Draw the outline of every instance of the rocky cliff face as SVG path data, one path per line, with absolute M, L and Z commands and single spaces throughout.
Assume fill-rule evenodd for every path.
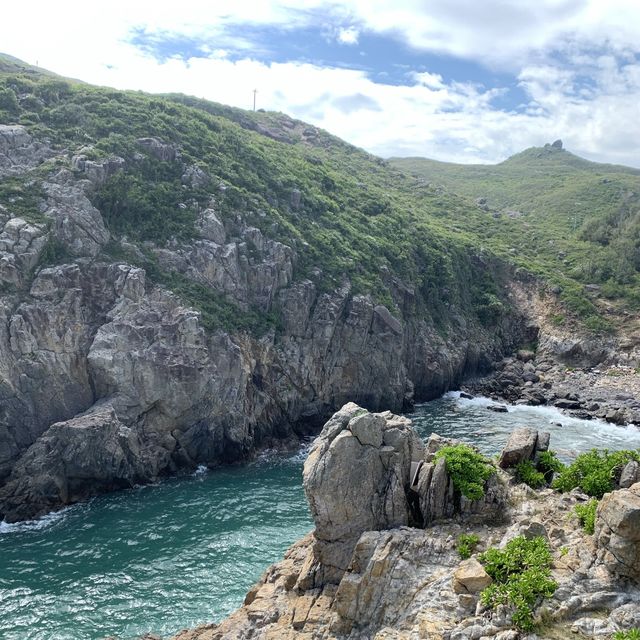
M 407 420 L 389 413 L 371 414 L 350 403 L 333 416 L 315 442 L 304 468 L 304 483 L 316 529 L 290 548 L 281 562 L 270 567 L 245 598 L 245 605 L 223 622 L 181 632 L 173 640 L 223 640 L 231 637 L 264 640 L 348 639 L 353 640 L 408 640 L 415 638 L 458 640 L 566 637 L 573 631 L 588 637 L 602 637 L 640 625 L 640 574 L 637 560 L 640 483 L 605 495 L 597 512 L 595 536 L 587 535 L 568 514 L 588 497 L 577 491 L 562 495 L 548 489 L 537 492 L 513 482 L 512 476 L 498 468 L 483 500 L 472 502 L 457 501 L 446 469 L 428 471 L 429 459 L 446 441 L 435 436 L 423 447 Z M 503 547 L 516 536 L 545 539 L 552 556 L 550 576 L 558 585 L 552 597 L 536 601 L 538 620 L 544 621 L 544 631 L 538 637 L 517 629 L 510 606 L 503 604 L 489 610 L 480 601 L 480 592 L 493 581 L 476 556 L 461 562 L 455 547 L 459 534 L 477 534 L 480 552 L 494 546 Z M 526 459 L 549 444 L 546 435 L 524 429 L 511 438 L 501 459 L 504 467 Z M 410 526 L 412 505 L 428 496 L 436 511 L 424 526 Z M 412 462 L 424 462 L 418 483 L 409 475 Z
M 93 162 L 84 154 L 72 155 L 36 140 L 21 126 L 0 126 L 0 177 L 34 175 L 43 182 L 37 222 L 23 219 L 8 206 L 0 211 L 0 367 L 0 519 L 26 519 L 101 491 L 148 481 L 182 468 L 242 459 L 274 439 L 287 439 L 318 426 L 326 416 L 350 398 L 371 409 L 410 407 L 414 398 L 433 398 L 516 345 L 527 331 L 519 315 L 509 314 L 490 332 L 452 308 L 446 327 L 437 327 L 420 312 L 420 298 L 410 285 L 388 274 L 395 308 L 376 304 L 369 295 L 354 294 L 347 278 L 342 285 L 325 291 L 321 272 L 308 279 L 296 277 L 297 251 L 247 224 L 241 214 L 223 224 L 214 207 L 202 209 L 197 224 L 201 236 L 193 241 L 141 247 L 160 267 L 226 298 L 241 313 L 251 309 L 279 315 L 279 326 L 258 336 L 245 331 L 205 330 L 201 315 L 164 287 L 152 282 L 144 269 L 131 263 L 142 249 L 122 239 L 120 246 L 132 257 L 128 262 L 107 257 L 111 235 L 89 195 L 124 164 L 121 158 Z M 178 150 L 155 139 L 140 139 L 139 149 L 165 162 L 181 162 Z M 195 167 L 184 165 L 184 182 L 207 180 Z M 40 266 L 53 250 L 58 265 Z

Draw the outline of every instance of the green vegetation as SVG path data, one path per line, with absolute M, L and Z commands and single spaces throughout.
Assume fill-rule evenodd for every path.
M 91 86 L 57 77 L 5 56 L 0 58 L 0 123 L 22 123 L 34 136 L 98 162 L 117 154 L 126 164 L 91 195 L 116 242 L 123 237 L 145 250 L 187 243 L 199 237 L 196 221 L 201 210 L 212 206 L 232 234 L 238 235 L 244 225 L 259 228 L 265 236 L 286 243 L 297 252 L 294 279 L 313 278 L 320 290 L 331 290 L 349 280 L 353 293 L 367 293 L 397 313 L 406 300 L 397 292 L 399 281 L 415 292 L 411 307 L 445 335 L 454 330 L 452 317 L 496 329 L 511 310 L 505 284 L 515 276 L 526 280 L 533 274 L 560 288 L 568 313 L 556 313 L 558 324 L 573 314 L 595 332 L 610 327 L 583 285 L 597 281 L 600 294 L 633 306 L 638 291 L 636 225 L 638 175 L 630 169 L 591 164 L 565 152 L 532 149 L 493 168 L 403 162 L 397 165 L 424 173 L 463 195 L 459 196 L 418 179 L 320 130 L 278 113 L 247 112 L 183 95 L 149 95 Z M 46 176 L 46 164 L 27 177 L 0 181 L 0 203 L 37 222 L 42 194 L 38 181 Z M 227 326 L 226 302 L 185 282 L 182 276 L 156 273 L 155 278 L 199 307 L 211 326 Z M 154 137 L 178 151 L 178 160 L 160 159 L 137 139 Z M 469 198 L 486 197 L 491 208 L 520 207 L 525 215 L 493 217 Z M 191 181 L 184 169 L 201 172 L 202 180 Z
M 546 146 L 526 150 L 497 165 L 459 165 L 418 158 L 391 159 L 391 164 L 434 184 L 444 185 L 446 189 L 466 196 L 484 215 L 483 220 L 469 219 L 471 229 L 485 245 L 500 255 L 509 252 L 513 261 L 528 271 L 542 277 L 559 290 L 565 307 L 586 326 L 596 330 L 608 330 L 608 322 L 595 302 L 600 298 L 606 298 L 632 310 L 640 310 L 640 171 L 632 168 L 589 162 L 561 149 Z M 565 314 L 555 313 L 553 321 L 557 324 L 565 323 Z M 599 286 L 585 290 L 586 284 Z
M 620 631 L 616 632 L 613 636 L 613 640 L 640 640 L 640 629 L 636 628 L 634 628 L 624 631 Z
M 520 463 L 516 466 L 516 477 L 518 481 L 526 484 L 533 489 L 537 489 L 546 485 L 545 474 L 537 470 L 533 462 L 529 460 L 527 460 Z
M 579 504 L 575 506 L 575 512 L 579 520 L 580 525 L 583 527 L 584 531 L 590 535 L 593 535 L 595 527 L 595 521 L 598 502 L 597 498 L 593 498 L 583 505 Z
M 289 244 L 297 253 L 295 279 L 313 277 L 321 290 L 330 290 L 349 280 L 353 293 L 368 293 L 397 313 L 400 301 L 394 298 L 398 280 L 414 289 L 416 311 L 444 333 L 451 331 L 454 311 L 472 322 L 492 327 L 510 310 L 504 291 L 510 267 L 478 247 L 477 239 L 466 231 L 466 225 L 452 227 L 447 217 L 454 212 L 461 218 L 476 211 L 461 199 L 424 188 L 413 179 L 389 168 L 386 163 L 323 132 L 281 114 L 247 112 L 181 95 L 159 96 L 94 87 L 42 73 L 20 62 L 3 57 L 0 63 L 0 85 L 4 97 L 0 111 L 0 123 L 23 123 L 31 134 L 97 162 L 116 155 L 125 160 L 124 169 L 113 174 L 92 196 L 116 242 L 122 237 L 144 249 L 191 241 L 199 235 L 195 222 L 201 209 L 212 206 L 231 232 L 238 234 L 243 225 L 258 227 L 265 236 Z M 209 293 L 172 274 L 154 276 L 208 313 L 212 327 L 228 324 L 220 304 L 209 301 Z M 159 159 L 137 139 L 153 137 L 179 151 L 177 161 Z M 197 167 L 205 178 L 194 185 L 183 172 Z M 5 190 L 16 187 L 2 180 Z
M 519 463 L 516 468 L 516 477 L 518 481 L 526 484 L 535 490 L 551 484 L 555 473 L 562 470 L 564 466 L 557 458 L 555 452 L 551 451 L 546 451 L 540 453 L 536 464 L 529 460 Z
M 484 484 L 496 471 L 490 461 L 469 446 L 463 444 L 442 447 L 435 455 L 434 461 L 444 458 L 447 471 L 451 478 L 455 487 L 462 495 L 471 500 L 480 500 L 484 495 Z
M 0 181 L 0 212 L 4 208 L 13 215 L 32 223 L 45 223 L 47 220 L 40 210 L 40 204 L 44 197 L 42 186 L 40 181 L 32 178 L 14 177 L 8 177 Z
M 640 452 L 626 450 L 611 452 L 605 450 L 599 451 L 594 449 L 578 456 L 572 464 L 562 469 L 553 484 L 554 488 L 564 492 L 568 492 L 577 487 L 588 495 L 599 499 L 606 493 L 614 490 L 616 476 L 630 460 L 640 460 Z
M 546 540 L 540 536 L 530 539 L 520 536 L 508 542 L 504 549 L 491 548 L 480 556 L 480 560 L 494 582 L 481 593 L 481 601 L 486 606 L 494 608 L 501 604 L 510 605 L 514 610 L 512 617 L 514 625 L 523 630 L 531 630 L 534 626 L 534 610 L 541 598 L 552 596 L 558 586 L 550 576 L 550 570 L 552 559 Z
M 459 554 L 462 559 L 468 559 L 472 554 L 479 543 L 481 538 L 475 534 L 461 534 L 457 540 L 457 550 Z

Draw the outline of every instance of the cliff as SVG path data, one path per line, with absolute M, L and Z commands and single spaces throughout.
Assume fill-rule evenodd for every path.
M 93 88 L 43 76 L 8 73 L 0 81 L 16 100 L 0 116 L 0 177 L 0 520 L 28 519 L 98 493 L 152 481 L 178 470 L 238 461 L 275 442 L 289 443 L 319 427 L 330 413 L 351 398 L 372 409 L 409 409 L 414 399 L 432 399 L 509 352 L 533 331 L 507 297 L 508 264 L 473 251 L 462 237 L 449 236 L 432 223 L 424 208 L 442 205 L 436 193 L 428 196 L 417 213 L 401 187 L 404 179 L 387 170 L 380 161 L 320 131 L 282 116 L 250 114 L 180 97 L 164 98 Z

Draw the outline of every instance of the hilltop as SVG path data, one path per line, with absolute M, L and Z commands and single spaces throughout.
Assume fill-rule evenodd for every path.
M 508 248 L 514 262 L 540 275 L 560 290 L 566 306 L 579 315 L 584 312 L 584 298 L 589 297 L 595 301 L 604 318 L 611 318 L 621 309 L 636 315 L 640 304 L 639 272 L 640 266 L 640 169 L 590 162 L 570 153 L 558 141 L 552 145 L 530 148 L 496 165 L 462 165 L 417 158 L 393 158 L 389 164 L 430 183 L 464 196 L 477 207 L 487 213 L 481 228 L 473 226 L 471 231 L 499 253 Z M 587 322 L 595 329 L 600 323 L 594 318 Z M 476 219 L 469 219 L 470 226 L 476 224 Z

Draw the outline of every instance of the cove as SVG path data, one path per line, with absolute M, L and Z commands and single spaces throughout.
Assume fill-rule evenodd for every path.
M 203 622 L 220 620 L 240 605 L 246 592 L 268 565 L 280 558 L 286 548 L 312 528 L 301 485 L 301 471 L 307 448 L 294 453 L 266 453 L 250 464 L 170 480 L 160 484 L 104 496 L 34 522 L 15 525 L 0 524 L 0 637 L 10 640 L 97 640 L 112 635 L 131 640 L 148 631 L 163 635 Z M 640 432 L 635 426 L 620 427 L 601 422 L 570 419 L 551 407 L 510 406 L 508 413 L 498 414 L 487 410 L 488 399 L 463 400 L 454 392 L 438 400 L 418 406 L 411 416 L 415 427 L 425 438 L 433 431 L 470 442 L 491 456 L 499 451 L 513 427 L 526 426 L 552 431 L 551 447 L 566 460 L 591 447 L 615 449 L 640 447 Z

